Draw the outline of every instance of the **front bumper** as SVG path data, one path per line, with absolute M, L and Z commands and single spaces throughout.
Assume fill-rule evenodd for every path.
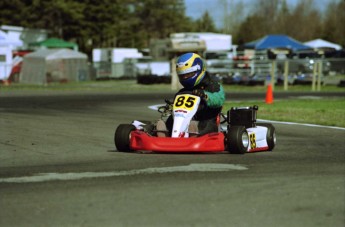
M 140 150 L 162 152 L 176 152 L 180 153 L 201 152 L 221 152 L 225 150 L 224 139 L 224 134 L 220 132 L 218 133 L 210 133 L 199 137 L 183 138 L 159 137 L 153 137 L 142 131 L 133 131 L 131 133 L 130 146 L 132 150 Z

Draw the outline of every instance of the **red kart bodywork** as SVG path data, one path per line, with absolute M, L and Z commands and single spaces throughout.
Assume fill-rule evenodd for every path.
M 220 132 L 212 133 L 207 134 L 199 137 L 181 138 L 161 137 L 157 137 L 151 136 L 142 131 L 136 130 L 131 132 L 130 145 L 131 150 L 144 150 L 160 152 L 177 152 L 181 153 L 200 152 L 223 152 L 225 149 L 224 138 L 224 134 Z

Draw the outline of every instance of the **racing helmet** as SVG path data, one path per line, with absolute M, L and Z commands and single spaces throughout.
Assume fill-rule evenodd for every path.
M 198 85 L 204 77 L 206 72 L 206 65 L 203 60 L 198 54 L 192 53 L 187 53 L 178 57 L 176 64 L 176 71 L 180 82 L 184 88 L 191 89 Z

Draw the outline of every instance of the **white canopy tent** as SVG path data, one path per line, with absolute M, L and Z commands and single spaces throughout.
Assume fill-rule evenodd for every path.
M 81 81 L 89 79 L 87 59 L 87 55 L 80 52 L 68 49 L 42 49 L 35 52 L 25 55 L 23 61 L 22 71 L 20 77 L 20 83 L 43 84 L 54 82 Z
M 322 39 L 314 39 L 316 40 L 312 40 L 304 43 L 306 45 L 311 47 L 315 49 L 330 48 L 332 48 L 336 50 L 339 50 L 343 48 L 339 45 Z

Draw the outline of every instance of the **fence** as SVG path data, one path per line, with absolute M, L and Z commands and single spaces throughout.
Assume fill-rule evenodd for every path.
M 274 89 L 274 85 L 280 84 L 284 86 L 284 90 L 288 90 L 288 85 L 303 84 L 309 84 L 312 86 L 312 90 L 321 90 L 321 85 L 339 85 L 343 79 L 345 81 L 345 58 L 317 58 L 313 59 L 309 58 L 303 59 L 270 59 L 257 57 L 249 59 L 242 57 L 235 57 L 228 68 L 227 73 L 221 75 L 224 83 L 235 84 L 255 85 L 271 83 Z
M 208 65 L 208 71 L 222 79 L 225 84 L 263 85 L 271 83 L 273 88 L 276 85 L 283 85 L 286 91 L 290 85 L 303 84 L 311 85 L 311 91 L 321 90 L 322 85 L 339 85 L 344 86 L 345 80 L 345 58 L 316 58 L 292 59 L 288 58 L 284 59 L 268 59 L 267 57 L 258 55 L 252 58 L 236 57 L 231 60 L 219 65 L 215 67 Z M 135 79 L 140 70 L 147 70 L 147 68 L 138 69 L 132 61 L 126 64 L 116 65 L 110 63 L 94 64 L 90 66 L 90 78 L 94 79 L 106 77 L 115 78 L 123 77 Z M 16 68 L 11 64 L 5 64 L 0 62 L 0 80 L 4 80 L 8 79 L 13 82 L 18 82 L 20 70 L 20 68 Z

